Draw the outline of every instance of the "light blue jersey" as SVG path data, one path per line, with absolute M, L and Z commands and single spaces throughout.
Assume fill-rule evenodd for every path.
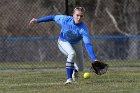
M 95 57 L 93 48 L 90 42 L 90 37 L 89 32 L 84 22 L 77 24 L 74 23 L 74 18 L 71 16 L 61 15 L 58 15 L 54 16 L 47 16 L 37 19 L 37 23 L 43 22 L 54 21 L 57 23 L 61 26 L 61 30 L 59 38 L 63 41 L 67 41 L 71 44 L 74 44 L 78 42 L 83 39 L 84 45 L 85 43 L 86 50 L 87 50 L 90 57 L 92 61 L 95 61 L 96 59 L 96 57 Z
M 73 17 L 72 16 L 58 15 L 54 17 L 54 19 L 56 23 L 60 24 L 62 28 L 60 34 L 60 39 L 66 41 L 67 41 L 72 44 L 79 42 L 83 37 L 84 44 L 85 43 L 90 43 L 90 39 L 88 38 L 90 38 L 87 27 L 85 25 L 83 22 L 79 24 L 75 24 L 74 21 Z

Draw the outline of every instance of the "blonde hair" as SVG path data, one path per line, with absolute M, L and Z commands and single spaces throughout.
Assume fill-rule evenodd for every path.
M 84 13 L 86 11 L 84 7 L 75 7 L 73 11 L 73 13 L 77 10 L 83 12 Z

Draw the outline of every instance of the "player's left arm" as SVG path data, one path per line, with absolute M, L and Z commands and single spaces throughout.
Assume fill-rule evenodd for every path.
M 83 40 L 85 44 L 86 49 L 92 61 L 91 64 L 91 71 L 95 72 L 97 75 L 101 75 L 106 73 L 108 69 L 109 65 L 108 67 L 108 64 L 104 63 L 105 62 L 99 61 L 97 60 L 95 55 L 94 52 L 93 48 L 90 42 L 90 37 L 89 33 L 86 33 L 89 31 L 84 31 L 83 36 Z
M 87 26 L 83 26 L 84 28 L 82 32 L 83 40 L 84 43 L 89 56 L 92 61 L 93 62 L 97 60 L 95 55 L 93 47 L 90 41 L 90 36 L 87 28 L 85 27 Z

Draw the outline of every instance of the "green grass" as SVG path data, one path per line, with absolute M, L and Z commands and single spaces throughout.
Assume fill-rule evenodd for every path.
M 13 69 L 41 69 L 56 68 L 64 68 L 65 66 L 65 62 L 56 62 L 52 61 L 54 62 L 50 61 L 52 62 L 44 61 L 46 62 L 1 62 L 0 65 L 0 70 Z M 135 60 L 131 61 L 127 60 L 114 60 L 110 61 L 107 61 L 105 62 L 109 64 L 109 66 L 114 67 L 140 67 L 140 60 Z M 85 66 L 88 67 L 89 67 L 90 62 L 85 62 Z
M 36 69 L 38 70 L 25 70 L 9 71 L 1 70 L 0 73 L 0 93 L 140 93 L 140 68 L 139 61 L 135 62 L 132 65 L 132 62 L 127 62 L 129 63 L 125 64 L 126 62 L 123 63 L 123 61 L 121 63 L 119 60 L 117 64 L 116 62 L 118 61 L 112 61 L 114 62 L 109 62 L 107 63 L 111 66 L 110 67 L 107 73 L 101 76 L 93 75 L 92 74 L 91 78 L 86 80 L 82 78 L 83 72 L 80 75 L 79 80 L 75 83 L 71 85 L 66 85 L 66 87 L 63 83 L 65 82 L 66 78 L 65 70 L 63 68 L 62 70 L 56 69 L 50 70 L 48 69 L 42 70 Z M 21 65 L 22 68 L 26 68 L 30 67 L 30 65 Z M 37 65 L 34 65 L 34 67 L 37 67 Z M 48 67 L 48 65 L 47 65 L 43 67 Z M 122 63 L 123 64 L 125 65 L 123 67 Z M 14 67 L 14 65 L 10 67 Z M 84 72 L 88 70 L 86 68 L 86 70 Z M 39 63 L 38 66 L 40 66 Z M 50 65 L 53 66 L 53 64 Z M 4 67 L 2 66 L 0 66 L 0 67 Z

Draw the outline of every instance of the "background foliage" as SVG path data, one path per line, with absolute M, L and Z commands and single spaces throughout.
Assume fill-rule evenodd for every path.
M 66 11 L 70 16 L 72 13 L 72 11 L 75 6 L 84 6 L 86 9 L 85 21 L 90 32 L 94 36 L 92 43 L 94 47 L 97 57 L 102 60 L 139 60 L 140 57 L 139 52 L 140 42 L 139 38 L 140 20 L 139 15 L 140 17 L 140 5 L 139 7 L 140 1 L 138 0 L 68 0 L 68 12 L 66 9 L 66 0 L 11 0 L 13 1 L 5 0 L 1 0 L 0 5 L 0 32 L 1 30 L 0 37 L 0 62 L 21 62 L 34 61 L 38 62 L 47 61 L 53 61 L 55 60 L 60 62 L 65 58 L 58 49 L 57 44 L 57 37 L 59 36 L 60 28 L 56 23 L 52 22 L 46 23 L 42 23 L 31 26 L 28 25 L 30 20 L 33 18 L 38 18 L 49 15 L 66 14 Z M 85 50 L 85 59 L 89 59 Z M 117 37 L 111 37 L 114 36 L 119 36 Z

